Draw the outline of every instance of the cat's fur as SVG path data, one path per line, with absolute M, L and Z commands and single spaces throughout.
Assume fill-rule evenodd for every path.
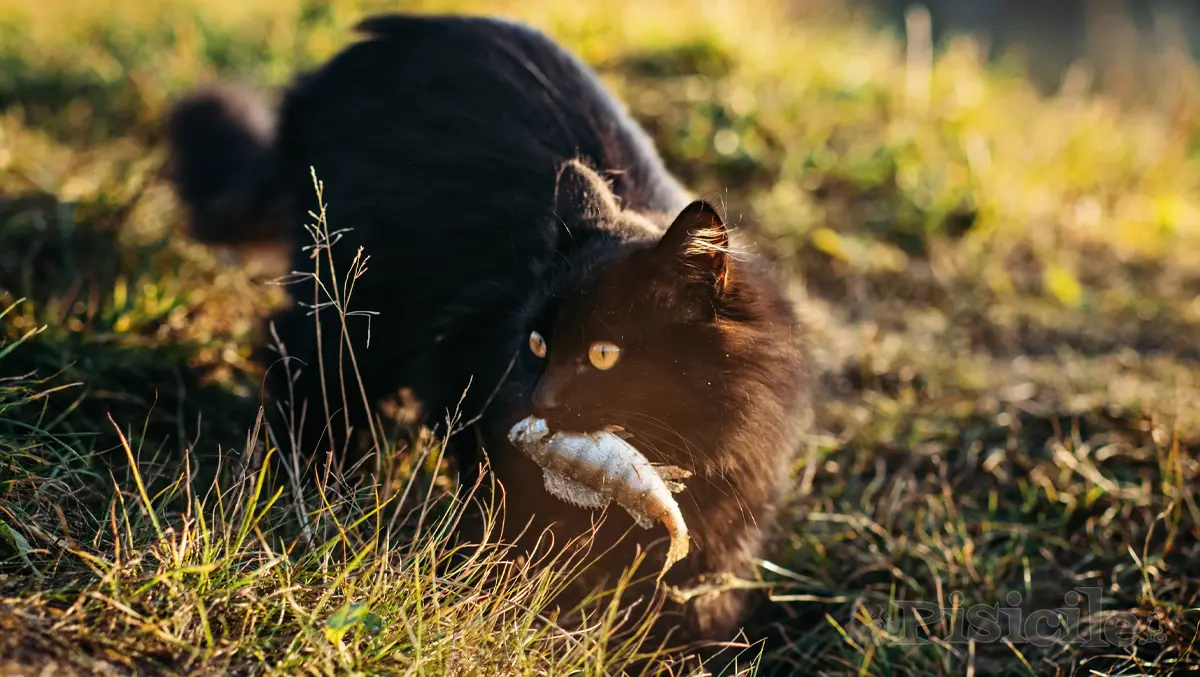
M 277 109 L 243 91 L 215 87 L 179 101 L 168 120 L 173 176 L 197 239 L 223 245 L 292 238 L 295 270 L 313 269 L 302 225 L 317 208 L 309 166 L 323 182 L 331 229 L 347 229 L 333 252 L 342 275 L 359 245 L 370 255 L 369 271 L 355 283 L 353 308 L 376 311 L 367 348 L 365 319 L 351 318 L 358 366 L 371 401 L 409 387 L 433 424 L 460 405 L 464 421 L 479 416 L 474 433 L 459 434 L 454 451 L 463 470 L 477 466 L 479 439 L 505 495 L 506 536 L 525 530 L 527 547 L 550 525 L 558 544 L 589 529 L 597 515 L 555 499 L 543 489 L 541 471 L 507 442 L 505 432 L 519 419 L 536 412 L 557 429 L 593 430 L 616 423 L 651 460 L 694 470 L 678 498 L 693 539 L 691 555 L 673 567 L 665 581 L 682 587 L 724 572 L 750 577 L 800 438 L 809 380 L 805 338 L 783 288 L 764 261 L 739 249 L 715 209 L 690 197 L 665 168 L 648 137 L 586 66 L 539 32 L 515 23 L 483 18 L 387 16 L 370 18 L 359 26 L 366 37 L 290 86 Z M 609 551 L 562 599 L 569 603 L 590 586 L 613 581 L 641 545 L 650 552 L 643 575 L 650 586 L 666 549 L 665 529 L 641 530 L 622 510 L 608 510 L 592 551 Z M 664 608 L 660 629 L 678 627 L 677 639 L 731 640 L 746 612 L 744 592 L 723 592 Z M 294 388 L 312 419 L 324 423 L 312 319 L 302 306 L 276 319 L 289 353 L 309 365 Z M 617 366 L 602 372 L 587 363 L 588 346 L 595 340 L 614 341 L 623 349 Z M 327 311 L 323 331 L 329 364 L 336 364 L 337 320 Z M 548 342 L 545 360 L 532 354 L 528 338 L 536 329 Z M 322 427 L 310 425 L 305 450 L 311 452 Z M 364 413 L 351 406 L 350 422 L 362 427 Z M 301 286 L 298 299 L 311 301 L 310 286 Z

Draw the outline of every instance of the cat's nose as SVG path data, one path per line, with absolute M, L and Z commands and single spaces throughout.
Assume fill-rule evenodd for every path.
M 542 411 L 548 411 L 560 408 L 563 404 L 569 385 L 569 378 L 561 372 L 547 371 L 539 380 L 533 394 L 532 401 L 535 408 Z
M 533 395 L 533 404 L 539 410 L 554 410 L 561 404 L 560 390 L 544 380 L 535 388 Z

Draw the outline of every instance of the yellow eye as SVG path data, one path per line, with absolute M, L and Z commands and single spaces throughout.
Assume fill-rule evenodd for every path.
M 547 351 L 547 346 L 544 339 L 538 331 L 532 331 L 529 337 L 529 346 L 534 355 L 540 358 L 545 358 Z
M 620 356 L 620 349 L 616 344 L 605 341 L 597 341 L 590 346 L 589 353 L 589 359 L 592 365 L 598 369 L 605 370 L 612 368 L 617 362 Z

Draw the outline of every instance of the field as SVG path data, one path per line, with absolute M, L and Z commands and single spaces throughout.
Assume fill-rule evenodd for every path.
M 967 39 L 930 49 L 913 14 L 908 42 L 825 9 L 797 10 L 781 2 L 429 1 L 402 7 L 501 12 L 541 26 L 594 64 L 656 138 L 671 168 L 698 192 L 720 203 L 792 277 L 816 346 L 822 375 L 814 429 L 796 465 L 784 547 L 761 565 L 761 584 L 772 586 L 776 609 L 750 629 L 776 641 L 744 651 L 744 675 L 1115 675 L 1188 673 L 1200 664 L 1200 80 L 1190 62 L 1174 59 L 1157 96 L 1132 104 L 1094 93 L 1085 70 L 1071 71 L 1055 96 L 1039 95 L 1012 64 L 988 65 Z M 308 1 L 0 0 L 0 674 L 614 675 L 628 654 L 603 650 L 604 617 L 587 633 L 561 633 L 541 609 L 558 576 L 531 572 L 497 548 L 446 571 L 447 535 L 453 527 L 438 439 L 394 425 L 378 483 L 278 462 L 258 421 L 262 375 L 249 360 L 265 316 L 283 300 L 271 260 L 233 261 L 181 237 L 181 211 L 160 177 L 162 112 L 174 96 L 217 76 L 276 86 L 344 45 L 358 16 L 396 4 Z

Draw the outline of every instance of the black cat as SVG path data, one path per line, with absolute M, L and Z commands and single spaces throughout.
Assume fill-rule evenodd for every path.
M 665 582 L 682 587 L 724 573 L 750 577 L 800 438 L 810 398 L 806 339 L 783 288 L 764 261 L 737 248 L 718 213 L 708 203 L 693 200 L 664 167 L 649 138 L 586 66 L 537 30 L 494 18 L 387 16 L 372 17 L 358 26 L 366 37 L 290 86 L 277 110 L 247 92 L 215 87 L 178 102 L 167 120 L 174 181 L 198 240 L 224 244 L 291 240 L 296 270 L 312 270 L 307 212 L 318 210 L 310 166 L 323 182 L 331 229 L 346 229 L 333 252 L 338 275 L 345 275 L 358 246 L 370 256 L 369 271 L 354 283 L 353 308 L 375 311 L 369 348 L 363 321 L 352 339 L 367 398 L 372 404 L 407 387 L 420 401 L 429 423 L 438 424 L 457 407 L 475 430 L 457 436 L 453 451 L 464 472 L 478 465 L 480 443 L 505 493 L 505 534 L 528 548 L 548 526 L 559 544 L 589 529 L 598 515 L 563 503 L 543 490 L 542 472 L 506 440 L 511 425 L 532 412 L 556 428 L 586 431 L 619 424 L 652 462 L 679 465 L 695 472 L 677 497 L 692 535 L 692 554 L 670 570 Z M 292 388 L 276 379 L 274 395 L 306 402 L 305 451 L 347 441 L 336 431 L 366 426 L 362 397 L 351 390 L 349 411 L 325 412 L 312 317 L 300 306 L 276 319 L 289 353 L 309 365 Z M 645 591 L 665 554 L 665 529 L 638 529 L 624 512 L 613 508 L 604 519 L 591 552 L 606 552 L 560 600 L 570 604 L 595 585 L 611 584 L 641 545 L 647 551 Z M 730 640 L 744 620 L 748 601 L 744 592 L 722 592 L 663 607 L 657 628 L 681 640 Z M 322 312 L 327 385 L 337 384 L 339 322 L 332 312 Z M 301 286 L 296 300 L 312 302 L 310 287 Z

